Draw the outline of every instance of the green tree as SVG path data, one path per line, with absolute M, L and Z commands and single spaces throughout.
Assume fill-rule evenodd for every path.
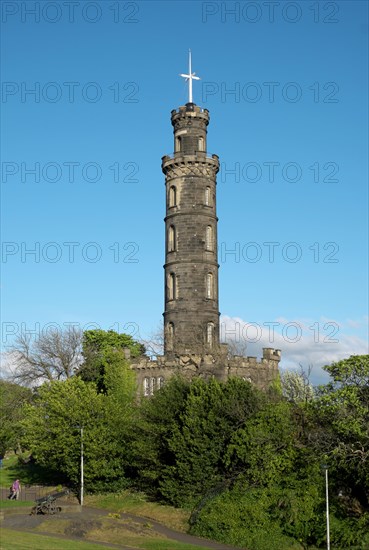
M 175 457 L 169 447 L 169 442 L 172 436 L 173 431 L 180 420 L 180 415 L 184 409 L 187 396 L 190 390 L 190 383 L 179 376 L 174 376 L 151 398 L 142 400 L 132 428 L 132 451 L 133 455 L 131 476 L 138 488 L 147 492 L 152 497 L 160 498 L 159 484 L 163 474 L 163 467 L 174 463 Z
M 206 504 L 200 512 L 195 524 L 191 527 L 191 532 L 198 535 L 251 550 L 301 550 L 302 546 L 297 543 L 295 539 L 284 534 L 279 522 L 269 515 L 269 509 L 273 504 L 273 500 L 268 489 L 264 488 L 246 488 L 238 483 L 235 487 L 225 491 Z
M 192 382 L 180 420 L 173 428 L 170 439 L 168 441 L 168 447 L 174 458 L 173 463 L 164 465 L 160 485 L 160 491 L 164 498 L 177 506 L 186 505 L 190 506 L 210 489 L 218 484 L 221 480 L 220 464 L 225 440 L 229 436 L 228 424 L 224 416 L 219 415 L 222 398 L 222 385 L 214 379 L 207 382 L 201 379 L 197 379 Z
M 53 471 L 62 473 L 72 484 L 77 485 L 80 477 L 80 428 L 83 427 L 84 439 L 85 473 L 86 490 L 94 490 L 120 487 L 126 484 L 125 478 L 126 450 L 124 443 L 124 435 L 128 430 L 135 392 L 132 380 L 133 373 L 128 366 L 123 364 L 120 353 L 116 352 L 117 357 L 111 357 L 106 372 L 106 394 L 97 393 L 95 383 L 87 383 L 77 376 L 64 381 L 55 381 L 43 384 L 38 390 L 33 403 L 25 406 L 25 417 L 22 423 L 24 444 L 31 452 L 39 464 Z
M 258 391 L 249 383 L 237 378 L 232 378 L 225 384 L 213 379 L 206 381 L 199 379 L 192 382 L 180 423 L 173 431 L 169 446 L 175 457 L 175 463 L 164 470 L 164 478 L 161 484 L 161 493 L 176 505 L 184 504 L 191 506 L 198 502 L 208 492 L 232 482 L 240 473 L 238 466 L 230 462 L 226 458 L 235 431 L 249 419 L 261 406 L 262 398 Z
M 361 355 L 348 358 L 323 367 L 333 378 L 327 385 L 320 387 L 317 399 L 311 405 L 315 425 L 310 434 L 310 441 L 315 450 L 321 457 L 325 456 L 329 463 L 332 479 L 339 481 L 339 491 L 342 496 L 340 500 L 341 504 L 346 501 L 349 507 L 355 506 L 355 498 L 359 502 L 363 510 L 369 507 L 369 355 Z
M 107 391 L 104 383 L 105 371 L 113 352 L 121 352 L 123 355 L 127 349 L 130 353 L 130 357 L 134 358 L 144 354 L 145 350 L 144 346 L 138 342 L 134 340 L 131 336 L 124 333 L 120 334 L 112 330 L 106 331 L 98 329 L 84 332 L 82 342 L 82 354 L 84 359 L 82 364 L 77 373 L 84 381 L 92 381 L 96 383 L 99 391 Z
M 20 450 L 21 429 L 19 423 L 23 417 L 23 407 L 25 403 L 29 403 L 32 398 L 32 392 L 30 389 L 8 381 L 0 380 L 0 456 L 4 456 L 9 449 Z
M 198 378 L 190 384 L 179 379 L 172 380 L 146 404 L 143 405 L 143 417 L 139 431 L 139 441 L 136 454 L 146 467 L 140 468 L 138 474 L 141 480 L 151 481 L 151 490 L 155 490 L 158 497 L 178 506 L 192 506 L 219 485 L 228 484 L 235 473 L 225 462 L 225 454 L 234 430 L 250 416 L 258 406 L 261 398 L 257 390 L 248 383 L 240 379 L 231 379 L 225 385 L 214 379 L 208 381 Z
M 105 364 L 104 385 L 106 393 L 107 428 L 111 438 L 116 442 L 120 463 L 121 473 L 128 477 L 132 469 L 132 440 L 134 436 L 134 427 L 138 409 L 136 375 L 132 370 L 122 351 L 108 350 L 105 355 Z M 100 482 L 101 488 L 106 488 L 106 484 Z
M 295 427 L 291 413 L 291 406 L 286 402 L 266 402 L 263 408 L 254 415 L 232 434 L 230 443 L 227 450 L 226 459 L 227 464 L 237 470 L 244 473 L 249 483 L 260 486 L 267 485 L 280 479 L 291 470 L 296 456 L 296 434 Z
M 234 431 L 226 450 L 225 461 L 230 470 L 238 473 L 234 484 L 230 485 L 229 490 L 208 501 L 194 518 L 194 532 L 232 544 L 237 544 L 255 550 L 287 548 L 301 548 L 308 549 L 310 545 L 319 544 L 324 540 L 324 477 L 321 470 L 321 462 L 311 449 L 298 438 L 300 432 L 295 411 L 297 405 L 286 401 L 275 394 L 264 398 L 262 406 Z
M 135 400 L 137 392 L 136 376 L 121 350 L 107 349 L 102 360 L 104 368 L 104 385 L 106 389 L 106 393 L 109 398 L 108 402 L 110 403 L 112 407 L 116 407 L 117 417 L 124 418 L 130 418 L 133 413 L 132 406 Z

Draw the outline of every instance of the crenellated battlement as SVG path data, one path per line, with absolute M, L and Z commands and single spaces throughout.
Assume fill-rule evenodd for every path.
M 166 381 L 174 375 L 180 375 L 189 380 L 198 376 L 209 379 L 214 377 L 223 382 L 232 377 L 238 377 L 250 382 L 260 389 L 266 390 L 279 375 L 278 367 L 281 356 L 280 350 L 276 350 L 272 348 L 264 348 L 262 358 L 258 361 L 257 357 L 249 356 L 228 356 L 228 344 L 221 344 L 217 354 L 189 354 L 177 355 L 173 353 L 157 357 L 153 360 L 149 358 L 139 358 L 132 363 L 131 367 L 136 373 L 140 393 L 148 395 L 147 388 L 153 385 L 157 388 L 162 386 Z
M 263 348 L 263 359 L 267 360 L 271 360 L 279 362 L 281 359 L 281 350 L 272 348 Z
M 183 116 L 191 116 L 193 117 L 201 115 L 204 118 L 210 119 L 210 115 L 208 109 L 204 109 L 193 103 L 187 103 L 187 104 L 171 111 L 171 116 L 172 120 L 176 115 Z
M 175 134 L 178 134 L 182 132 L 189 133 L 193 135 L 206 135 L 208 125 L 210 120 L 210 116 L 208 110 L 200 108 L 194 105 L 193 109 L 189 109 L 185 106 L 171 112 L 171 122 L 173 126 Z

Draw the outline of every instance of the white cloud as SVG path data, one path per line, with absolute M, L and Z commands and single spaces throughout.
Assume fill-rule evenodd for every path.
M 16 365 L 13 354 L 12 354 L 8 352 L 2 352 L 0 358 L 1 356 L 0 365 L 0 379 L 8 379 L 12 377 L 14 373 Z
M 323 366 L 347 357 L 354 355 L 368 354 L 368 342 L 356 335 L 349 334 L 344 332 L 345 325 L 333 320 L 328 320 L 322 317 L 319 321 L 304 319 L 290 320 L 283 318 L 258 323 L 246 321 L 238 317 L 231 317 L 223 315 L 220 320 L 221 341 L 234 342 L 244 355 L 262 357 L 262 347 L 268 347 L 282 350 L 281 369 L 298 369 L 300 364 L 307 371 L 308 367 L 312 366 L 311 380 L 313 384 L 325 383 L 328 379 L 327 374 L 322 370 Z M 353 326 L 351 322 L 349 332 L 352 332 Z M 359 323 L 362 327 L 362 319 Z

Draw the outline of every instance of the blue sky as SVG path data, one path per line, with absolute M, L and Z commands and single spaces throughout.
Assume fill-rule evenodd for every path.
M 2 2 L 2 345 L 8 344 L 19 330 L 41 330 L 50 323 L 111 328 L 148 340 L 162 323 L 165 201 L 161 157 L 174 151 L 169 111 L 187 102 L 187 87 L 178 74 L 187 70 L 188 48 L 193 51 L 193 68 L 202 80 L 194 84 L 194 101 L 211 112 L 207 152 L 219 154 L 221 164 L 217 193 L 222 333 L 247 345 L 247 354 L 260 356 L 262 346 L 282 347 L 284 368 L 313 365 L 315 381 L 321 380 L 320 366 L 354 353 L 367 353 L 368 294 L 367 107 L 368 88 L 367 75 L 368 11 L 366 2 L 164 2 L 57 2 Z

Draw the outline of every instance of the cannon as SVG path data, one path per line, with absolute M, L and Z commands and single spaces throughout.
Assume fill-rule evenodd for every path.
M 61 512 L 61 507 L 56 505 L 56 500 L 61 498 L 69 494 L 69 490 L 66 490 L 61 492 L 49 494 L 35 500 L 36 504 L 32 509 L 31 514 L 44 514 L 44 515 L 48 514 L 52 515 Z

